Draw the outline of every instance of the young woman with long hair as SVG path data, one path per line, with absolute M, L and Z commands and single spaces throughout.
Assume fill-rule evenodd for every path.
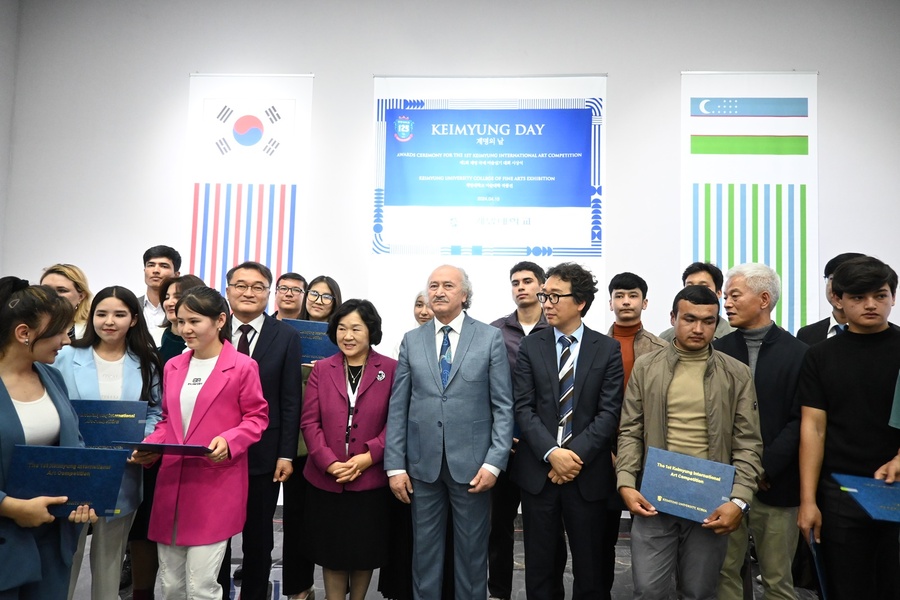
M 54 365 L 62 374 L 68 388 L 70 399 L 101 400 L 127 400 L 142 401 L 148 403 L 145 435 L 150 433 L 161 416 L 161 364 L 137 298 L 129 289 L 119 286 L 110 286 L 98 292 L 91 303 L 87 327 L 83 336 L 61 351 Z M 121 566 L 132 522 L 141 499 L 142 471 L 137 465 L 127 465 L 120 492 L 116 516 L 101 518 L 93 529 L 90 555 L 92 600 L 105 600 L 118 594 Z M 74 559 L 68 599 L 73 599 L 88 534 L 83 531 Z

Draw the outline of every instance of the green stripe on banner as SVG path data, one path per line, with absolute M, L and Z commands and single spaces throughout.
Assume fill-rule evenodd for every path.
M 735 224 L 734 189 L 734 183 L 728 185 L 728 209 L 729 213 L 728 228 L 729 243 L 728 248 L 728 267 L 730 268 L 735 265 L 735 244 L 736 240 L 735 231 Z
M 759 205 L 759 188 L 758 184 L 752 184 L 752 262 L 759 262 L 759 219 L 758 215 Z
M 708 262 L 710 260 L 711 250 L 711 230 L 712 226 L 711 221 L 711 184 L 706 183 L 704 187 L 705 201 L 705 252 L 703 260 Z
M 808 136 L 713 136 L 691 135 L 691 154 L 712 155 L 809 155 L 809 145 Z
M 777 183 L 776 188 L 775 218 L 776 223 L 775 228 L 775 254 L 776 270 L 781 280 L 784 281 L 783 264 L 782 260 L 783 248 L 783 233 L 782 198 L 783 186 Z M 782 323 L 782 310 L 783 302 L 779 302 L 776 306 L 776 321 L 781 327 Z
M 800 255 L 800 326 L 807 324 L 807 216 L 806 195 L 807 189 L 805 184 L 800 184 L 800 246 L 801 250 Z

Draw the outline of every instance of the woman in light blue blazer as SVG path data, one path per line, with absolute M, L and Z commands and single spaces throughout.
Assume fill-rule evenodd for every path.
M 70 341 L 67 334 L 74 314 L 73 306 L 48 286 L 32 286 L 17 277 L 0 278 L 0 541 L 0 600 L 63 600 L 66 596 L 72 557 L 81 524 L 96 517 L 85 505 L 70 513 L 69 521 L 54 518 L 48 511 L 49 505 L 66 503 L 67 497 L 18 498 L 6 494 L 7 476 L 16 444 L 83 447 L 76 415 L 68 399 L 65 385 L 59 372 L 49 367 L 62 347 Z
M 151 432 L 161 417 L 160 363 L 153 338 L 149 332 L 137 299 L 131 291 L 119 286 L 103 288 L 93 299 L 84 337 L 61 351 L 54 365 L 62 373 L 72 399 L 103 400 L 138 400 L 148 402 L 145 436 Z M 119 514 L 113 517 L 102 517 L 94 527 L 91 548 L 92 600 L 107 600 L 118 595 L 121 566 L 132 521 L 141 499 L 142 472 L 138 465 L 128 464 L 116 507 Z M 83 556 L 87 533 L 83 531 L 74 557 L 68 597 L 73 598 Z

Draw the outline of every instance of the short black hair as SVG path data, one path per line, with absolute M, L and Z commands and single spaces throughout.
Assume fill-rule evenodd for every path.
M 544 269 L 535 263 L 530 261 L 521 261 L 514 265 L 510 270 L 509 274 L 511 279 L 516 272 L 525 271 L 531 271 L 542 285 L 546 280 L 546 275 Z
M 301 274 L 293 272 L 288 272 L 283 274 L 278 277 L 276 283 L 276 287 L 279 286 L 284 279 L 295 280 L 303 282 L 304 287 L 308 287 L 308 282 Z
M 642 299 L 646 299 L 648 288 L 646 281 L 636 274 L 629 272 L 624 272 L 616 275 L 611 279 L 608 288 L 610 295 L 617 289 L 624 290 L 639 289 L 642 295 Z
M 839 266 L 850 259 L 867 256 L 864 253 L 850 252 L 840 254 L 834 257 L 827 262 L 824 268 L 824 277 L 827 278 L 832 275 Z
M 890 287 L 891 295 L 895 295 L 898 283 L 898 275 L 890 266 L 875 257 L 863 256 L 850 259 L 842 263 L 833 273 L 832 286 L 832 291 L 838 298 L 846 294 L 860 294 L 876 291 L 886 284 Z
M 699 272 L 704 272 L 709 273 L 713 280 L 716 292 L 721 292 L 724 282 L 724 277 L 722 271 L 714 264 L 707 262 L 694 262 L 685 269 L 682 275 L 682 284 L 684 285 L 689 276 Z
M 173 265 L 174 271 L 179 272 L 181 267 L 182 261 L 180 253 L 172 247 L 165 245 L 157 245 L 146 250 L 143 255 L 143 265 L 145 265 L 153 258 L 157 258 L 161 257 L 169 259 Z
M 576 263 L 569 262 L 557 265 L 549 268 L 547 272 L 547 278 L 555 276 L 561 280 L 571 284 L 571 292 L 576 303 L 584 302 L 585 305 L 581 312 L 582 317 L 586 315 L 593 301 L 598 290 L 596 286 L 597 281 L 594 277 L 591 272 Z
M 374 346 L 380 343 L 382 339 L 382 320 L 374 305 L 369 300 L 361 299 L 351 299 L 341 304 L 332 314 L 328 324 L 327 335 L 331 342 L 337 345 L 337 329 L 340 320 L 351 313 L 355 311 L 359 314 L 368 331 L 369 341 L 370 346 Z
M 269 285 L 271 286 L 273 279 L 272 271 L 266 266 L 258 262 L 252 261 L 245 261 L 229 270 L 226 275 L 226 281 L 230 284 L 233 274 L 240 269 L 248 269 L 257 271 L 267 280 Z
M 677 293 L 673 301 L 672 310 L 673 315 L 678 315 L 678 305 L 681 300 L 685 300 L 696 305 L 715 305 L 717 308 L 717 317 L 718 313 L 719 299 L 715 293 L 707 287 L 694 285 L 685 287 Z

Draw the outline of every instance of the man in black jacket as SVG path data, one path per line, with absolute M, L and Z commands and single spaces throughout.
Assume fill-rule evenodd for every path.
M 748 544 L 748 530 L 754 537 L 766 599 L 795 599 L 791 566 L 798 540 L 796 522 L 799 500 L 799 466 L 798 459 L 800 412 L 796 393 L 800 369 L 808 346 L 773 323 L 771 313 L 779 298 L 781 286 L 777 273 L 766 265 L 751 263 L 735 267 L 727 273 L 724 309 L 734 332 L 715 341 L 713 345 L 718 350 L 749 365 L 753 374 L 759 405 L 760 425 L 764 447 L 762 464 L 764 471 L 751 511 L 738 530 L 731 534 L 725 562 L 722 568 L 717 597 L 722 600 L 741 600 L 743 596 L 741 571 Z

